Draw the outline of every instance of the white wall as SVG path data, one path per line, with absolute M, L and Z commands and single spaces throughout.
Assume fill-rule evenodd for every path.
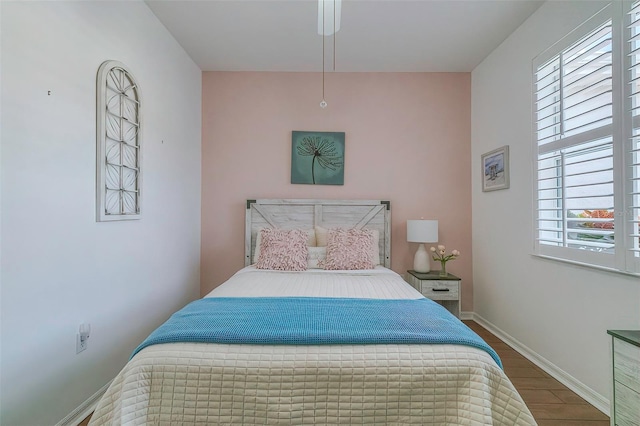
M 117 2 L 1 2 L 2 67 L 1 250 L 1 330 L 2 334 L 0 424 L 52 425 L 78 407 L 117 374 L 136 345 L 173 312 L 199 295 L 200 227 L 201 80 L 201 72 L 142 1 Z M 143 219 L 138 221 L 99 223 L 95 222 L 95 85 L 98 66 L 109 58 L 127 63 L 141 86 L 143 119 Z M 81 322 L 92 323 L 92 332 L 88 349 L 76 356 L 76 333 Z
M 568 374 L 606 404 L 609 395 L 610 367 L 607 329 L 640 329 L 640 278 L 601 271 L 533 257 L 533 170 L 531 80 L 532 59 L 600 9 L 605 2 L 566 1 L 560 2 L 551 1 L 546 3 L 472 72 L 472 177 L 474 284 L 474 312 Z M 510 145 L 511 189 L 486 193 L 481 192 L 480 154 L 504 145 Z

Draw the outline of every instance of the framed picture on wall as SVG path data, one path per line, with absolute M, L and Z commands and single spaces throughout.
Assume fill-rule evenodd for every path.
M 334 185 L 344 185 L 344 177 L 345 132 L 340 132 L 292 131 L 291 184 Z
M 509 146 L 507 145 L 481 155 L 482 163 L 482 188 L 484 192 L 505 189 L 509 188 Z

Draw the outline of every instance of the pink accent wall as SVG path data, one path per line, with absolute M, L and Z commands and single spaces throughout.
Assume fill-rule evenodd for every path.
M 462 251 L 461 257 L 448 263 L 448 270 L 462 278 L 462 311 L 471 311 L 473 306 L 471 242 L 471 79 L 470 73 L 327 73 L 325 91 L 328 107 L 321 110 L 322 80 L 320 73 L 244 72 L 203 72 L 201 294 L 206 294 L 244 266 L 244 228 L 246 200 L 258 198 L 315 198 L 348 199 L 353 198 L 390 200 L 392 209 L 392 269 L 401 274 L 412 267 L 417 244 L 406 242 L 406 219 L 439 219 L 440 244 Z M 291 135 L 292 130 L 345 131 L 345 173 L 343 186 L 295 185 L 290 183 Z M 440 269 L 433 261 L 432 269 Z

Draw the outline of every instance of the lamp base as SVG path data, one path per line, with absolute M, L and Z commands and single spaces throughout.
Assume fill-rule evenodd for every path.
M 429 255 L 424 245 L 425 244 L 420 244 L 414 258 L 414 264 L 413 269 L 417 272 L 422 273 L 426 273 L 430 272 L 430 264 Z

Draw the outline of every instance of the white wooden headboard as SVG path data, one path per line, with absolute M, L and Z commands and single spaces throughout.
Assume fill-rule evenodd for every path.
M 338 227 L 378 230 L 380 235 L 379 242 L 380 264 L 390 269 L 391 235 L 390 236 L 391 219 L 390 201 L 378 200 L 326 200 L 304 199 L 259 199 L 246 201 L 245 247 L 245 266 L 250 265 L 255 246 L 256 234 L 261 228 L 302 229 L 313 229 L 315 225 L 327 228 Z

